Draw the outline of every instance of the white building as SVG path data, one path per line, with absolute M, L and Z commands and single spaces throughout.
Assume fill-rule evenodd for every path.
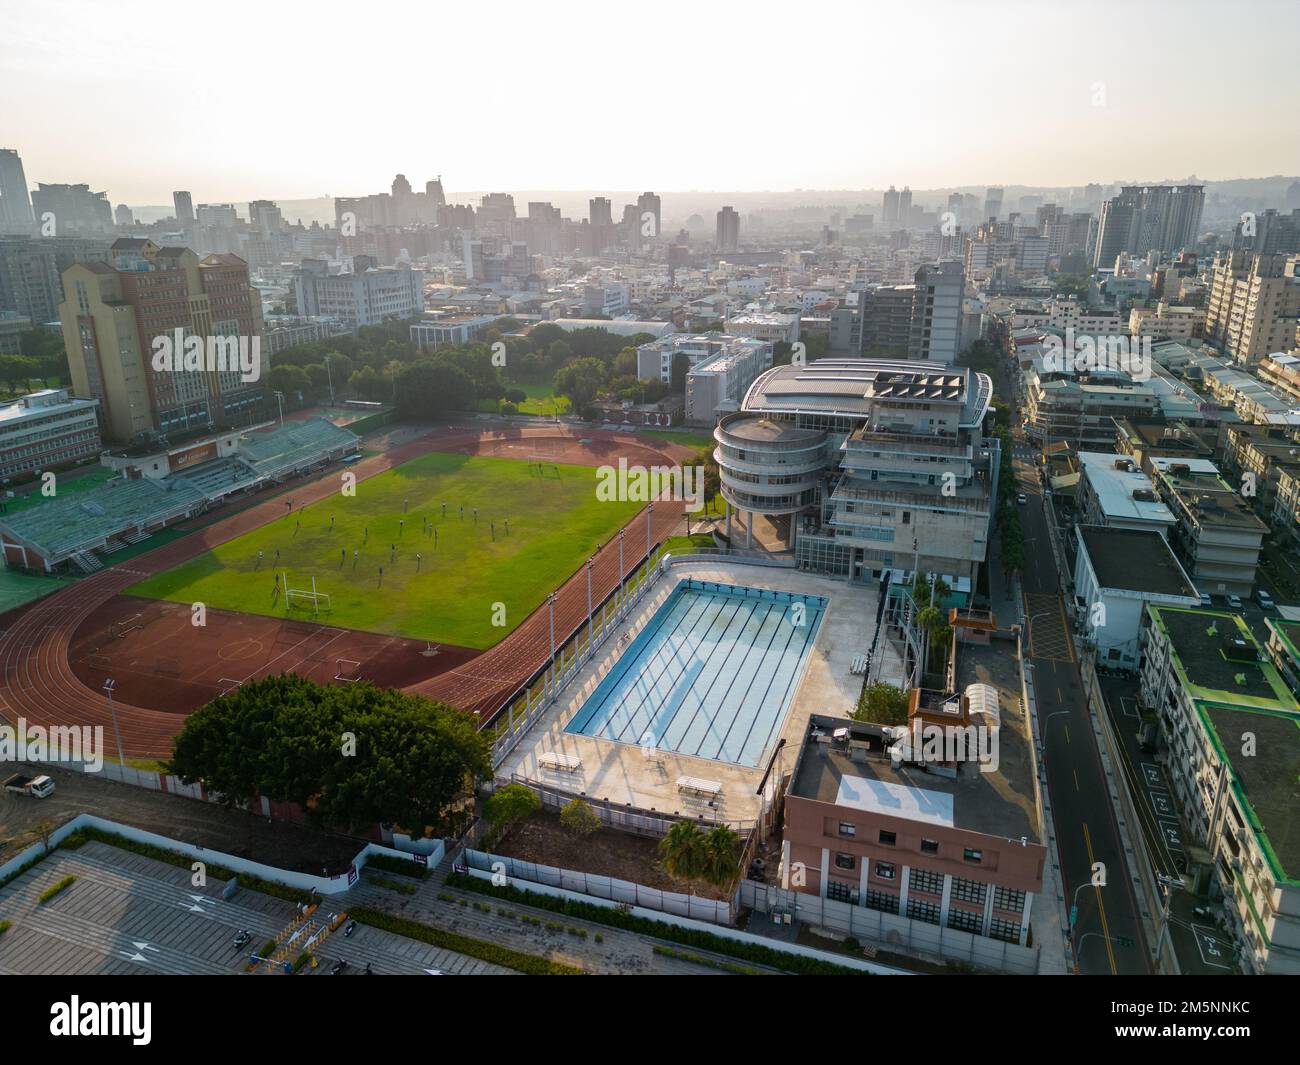
M 430 318 L 414 324 L 410 327 L 410 340 L 422 350 L 434 349 L 445 346 L 451 346 L 468 344 L 479 332 L 497 320 L 497 316 L 467 316 L 458 315 L 442 318 Z
M 424 312 L 423 272 L 404 267 L 394 268 L 371 268 L 359 273 L 328 274 L 324 260 L 305 260 L 295 278 L 295 289 L 298 313 L 304 316 L 336 317 L 352 329 L 389 320 L 417 318 Z
M 97 400 L 71 398 L 68 389 L 47 389 L 30 393 L 11 403 L 0 406 L 0 476 L 6 479 L 51 469 L 64 464 L 90 460 L 103 450 L 97 414 L 99 404 Z
M 1081 630 L 1086 632 L 1100 664 L 1119 669 L 1136 669 L 1140 659 L 1139 636 L 1145 603 L 1161 606 L 1199 607 L 1199 593 L 1160 532 L 1080 524 L 1075 530 L 1077 549 L 1074 574 L 1075 596 L 1073 606 Z
M 725 320 L 725 331 L 730 335 L 747 336 L 777 342 L 795 343 L 799 340 L 801 316 L 797 314 L 786 314 L 774 312 L 747 311 Z
M 1084 451 L 1077 454 L 1081 472 L 1075 503 L 1081 524 L 1128 530 L 1153 531 L 1166 538 L 1175 518 L 1172 512 L 1156 493 L 1154 484 L 1129 456 Z
M 720 416 L 738 410 L 746 392 L 755 379 L 772 365 L 773 344 L 754 338 L 730 338 L 722 350 L 697 362 L 687 374 L 685 386 L 685 418 L 688 424 L 714 426 Z

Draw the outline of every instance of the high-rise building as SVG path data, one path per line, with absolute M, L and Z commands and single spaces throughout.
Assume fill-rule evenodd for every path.
M 116 226 L 125 228 L 134 225 L 134 217 L 133 212 L 129 206 L 125 204 L 118 204 L 114 211 L 114 218 Z
M 173 192 L 174 213 L 177 220 L 181 225 L 190 225 L 194 223 L 195 216 L 191 192 L 180 190 Z
M 912 207 L 912 194 L 909 186 L 905 186 L 899 194 L 897 227 L 901 229 L 909 228 L 911 223 Z
M 965 288 L 965 276 L 962 262 L 944 262 L 920 267 L 916 272 L 909 339 L 909 358 L 953 365 L 962 349 L 961 333 L 962 311 Z
M 31 232 L 33 221 L 33 213 L 22 161 L 15 149 L 0 149 L 0 234 L 27 234 Z
M 91 192 L 88 184 L 51 184 L 39 183 L 37 190 L 31 195 L 32 207 L 42 236 L 64 236 L 100 234 L 110 234 L 114 231 L 112 211 L 106 192 Z
M 1293 254 L 1300 253 L 1300 208 L 1295 208 L 1285 215 L 1274 209 L 1242 216 L 1234 231 L 1233 248 L 1248 250 L 1262 255 Z
M 733 252 L 737 250 L 739 245 L 739 215 L 733 207 L 725 206 L 717 213 L 716 228 L 716 249 L 721 252 Z
M 1297 320 L 1300 311 L 1300 256 L 1254 254 L 1238 250 L 1216 258 L 1211 273 L 1211 288 L 1207 305 L 1206 334 L 1227 356 L 1240 363 L 1255 363 L 1275 352 L 1289 350 L 1295 341 Z
M 607 197 L 595 197 L 589 200 L 589 221 L 591 225 L 612 225 L 612 203 Z
M 887 233 L 897 228 L 899 221 L 899 194 L 892 184 L 884 194 L 882 201 L 882 223 Z
M 1129 186 L 1122 189 L 1119 195 L 1105 201 L 1102 205 L 1093 257 L 1093 267 L 1111 267 L 1118 256 L 1126 254 L 1145 255 L 1152 250 L 1164 257 L 1195 246 L 1204 204 L 1204 186 Z
M 328 274 L 328 264 L 322 260 L 304 260 L 295 278 L 295 291 L 298 313 L 305 316 L 335 317 L 352 329 L 389 320 L 419 318 L 424 312 L 423 285 L 424 273 L 407 267 L 381 268 L 372 266 L 360 255 L 354 258 L 354 271 L 349 273 Z
M 436 178 L 426 182 L 425 193 L 429 205 L 434 211 L 446 205 L 446 200 L 440 175 Z
M 162 248 L 147 238 L 120 238 L 111 245 L 115 263 L 78 263 L 64 272 L 60 317 L 75 395 L 99 399 L 104 437 L 126 442 L 142 431 L 179 434 L 225 425 L 247 424 L 262 409 L 266 356 L 256 365 L 257 380 L 245 380 L 238 365 L 223 369 L 205 362 L 198 368 L 154 365 L 161 338 L 196 337 L 219 342 L 259 353 L 262 324 L 260 296 L 250 285 L 247 264 L 235 255 L 212 255 L 202 259 L 188 248 Z
M 644 192 L 639 196 L 636 204 L 638 221 L 638 227 L 636 239 L 636 243 L 658 240 L 662 235 L 661 198 L 653 192 Z M 653 216 L 653 225 L 651 230 L 647 216 Z
M 63 296 L 61 274 L 76 262 L 110 262 L 109 242 L 105 239 L 71 237 L 37 238 L 39 237 L 0 237 L 0 311 L 29 319 L 35 326 L 57 321 Z
M 983 221 L 996 220 L 1001 212 L 1004 190 L 996 187 L 989 187 L 986 192 L 983 214 Z

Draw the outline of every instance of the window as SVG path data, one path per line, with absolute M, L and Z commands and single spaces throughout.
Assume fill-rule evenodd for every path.
M 882 892 L 869 890 L 866 895 L 865 905 L 869 908 L 896 915 L 899 911 L 899 901 L 898 896 Z
M 929 854 L 937 854 L 939 849 L 939 845 L 937 841 L 926 839 L 922 839 L 921 844 L 921 852 Z
M 855 857 L 851 854 L 841 852 L 837 852 L 835 856 L 835 866 L 840 869 L 853 870 L 856 864 Z
M 847 822 L 839 822 L 838 831 L 841 836 L 845 836 L 852 837 L 856 835 L 856 827 L 853 823 Z
M 909 899 L 907 907 L 907 917 L 937 925 L 940 921 L 940 907 L 936 904 L 928 902 Z
M 1007 942 L 1019 943 L 1021 927 L 1018 922 L 1009 922 L 995 917 L 990 920 L 989 937 Z
M 981 882 L 959 877 L 953 877 L 952 898 L 962 901 L 982 904 L 985 899 L 987 885 Z
M 963 854 L 964 860 L 969 862 L 978 863 L 982 862 L 982 850 L 969 848 L 965 848 Z
M 859 900 L 858 889 L 844 882 L 828 879 L 827 883 L 826 894 L 827 899 L 857 905 Z
M 1014 912 L 1023 912 L 1026 896 L 1026 892 L 1002 887 L 994 887 L 994 905 L 997 909 Z
M 896 833 L 885 830 L 880 830 L 879 835 L 879 843 L 891 846 L 896 845 Z
M 896 868 L 894 864 L 889 862 L 877 861 L 875 864 L 874 873 L 878 878 L 890 880 L 894 879 L 896 874 Z
M 922 892 L 933 895 L 942 895 L 944 876 L 936 872 L 912 868 L 909 874 L 909 890 Z
M 982 914 L 951 907 L 948 918 L 948 927 L 977 934 L 982 934 L 983 926 Z

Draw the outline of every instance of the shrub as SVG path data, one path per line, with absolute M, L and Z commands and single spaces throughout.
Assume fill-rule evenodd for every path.
M 44 904 L 64 891 L 68 888 L 76 881 L 77 877 L 73 875 L 68 875 L 61 879 L 53 885 L 40 894 L 38 898 L 38 904 Z
M 12 921 L 5 919 L 7 920 L 0 920 L 0 935 L 1 935 L 12 927 Z
M 376 868 L 387 872 L 423 880 L 427 880 L 432 874 L 428 868 L 419 864 L 413 860 L 407 860 L 383 854 L 372 854 L 366 858 L 365 863 L 366 869 Z
M 366 878 L 367 882 L 373 885 L 404 894 L 413 895 L 418 891 L 418 885 L 396 881 L 390 878 L 376 875 L 368 875 Z
M 765 945 L 741 942 L 708 932 L 679 926 L 635 915 L 628 909 L 612 908 L 585 902 L 538 894 L 510 886 L 498 886 L 466 874 L 450 873 L 446 882 L 451 886 L 588 921 L 753 962 L 799 975 L 867 975 L 866 971 L 825 960 L 793 954 Z

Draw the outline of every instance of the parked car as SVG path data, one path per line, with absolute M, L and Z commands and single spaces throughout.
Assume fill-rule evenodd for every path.
M 1230 608 L 1238 610 L 1242 608 L 1243 604 L 1241 597 L 1235 594 L 1229 594 L 1225 597 Z
M 1202 607 L 1207 608 L 1212 607 L 1213 603 L 1210 594 L 1201 591 L 1199 594 L 1200 603 Z
M 1017 496 L 1017 504 L 1023 505 L 1027 503 L 1027 497 L 1025 493 L 1019 493 Z
M 3 784 L 4 790 L 43 799 L 55 791 L 55 782 L 46 775 L 32 777 L 20 774 L 14 774 L 5 780 Z
M 1267 591 L 1261 589 L 1256 591 L 1255 597 L 1256 601 L 1260 607 L 1266 610 L 1274 609 L 1275 603 L 1271 596 Z

